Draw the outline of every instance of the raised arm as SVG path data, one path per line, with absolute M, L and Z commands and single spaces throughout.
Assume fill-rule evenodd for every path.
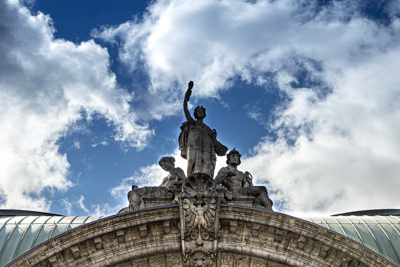
M 193 83 L 191 80 L 188 84 L 188 88 L 185 94 L 184 100 L 183 103 L 183 108 L 185 116 L 187 120 L 188 121 L 194 119 L 191 116 L 187 106 L 190 99 L 191 93 L 192 93 Z

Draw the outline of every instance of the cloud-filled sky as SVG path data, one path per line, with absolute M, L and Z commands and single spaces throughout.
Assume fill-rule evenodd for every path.
M 207 108 L 206 124 L 217 130 L 219 140 L 230 149 L 238 148 L 242 155 L 240 170 L 251 172 L 257 184 L 266 184 L 276 211 L 297 215 L 330 214 L 357 210 L 400 208 L 397 191 L 400 186 L 400 7 L 399 1 L 269 0 L 250 1 L 238 0 L 167 0 L 151 1 L 5 0 L 0 2 L 0 206 L 4 209 L 28 209 L 75 215 L 106 215 L 115 213 L 127 204 L 126 194 L 132 185 L 158 185 L 166 174 L 158 165 L 159 158 L 168 155 L 176 157 L 176 165 L 186 170 L 186 161 L 179 156 L 177 139 L 183 119 L 182 101 L 189 80 L 195 83 L 190 104 L 191 110 L 200 103 Z M 225 157 L 218 157 L 217 170 L 225 165 Z

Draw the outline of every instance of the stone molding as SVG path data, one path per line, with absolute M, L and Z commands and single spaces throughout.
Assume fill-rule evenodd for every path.
M 285 266 L 338 266 L 342 267 L 389 266 L 394 266 L 366 248 L 336 233 L 300 219 L 277 213 L 264 210 L 227 205 L 220 205 L 219 224 L 217 245 L 216 266 L 272 266 L 276 267 Z M 8 266 L 116 266 L 120 267 L 125 266 L 184 266 L 182 251 L 182 242 L 180 236 L 180 213 L 178 205 L 166 207 L 141 210 L 114 216 L 80 227 L 54 238 L 23 255 Z

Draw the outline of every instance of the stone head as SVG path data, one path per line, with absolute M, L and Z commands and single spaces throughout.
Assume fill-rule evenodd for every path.
M 230 151 L 227 155 L 227 159 L 226 163 L 229 165 L 232 164 L 239 165 L 241 164 L 241 160 L 240 159 L 241 155 L 234 147 L 234 149 Z
M 201 106 L 196 107 L 194 110 L 194 115 L 195 119 L 204 119 L 206 116 L 206 109 L 204 107 L 200 105 Z
M 167 157 L 163 157 L 159 160 L 159 164 L 163 170 L 164 169 L 165 171 L 169 171 L 170 169 L 175 167 L 175 159 L 174 157 L 170 157 L 166 156 Z

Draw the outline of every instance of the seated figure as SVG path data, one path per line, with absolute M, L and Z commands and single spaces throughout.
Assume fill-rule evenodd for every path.
M 273 202 L 268 196 L 267 190 L 265 186 L 253 186 L 252 181 L 252 175 L 248 172 L 244 173 L 238 170 L 237 167 L 241 163 L 240 159 L 241 155 L 237 150 L 234 149 L 227 154 L 227 162 L 228 166 L 220 169 L 215 179 L 216 184 L 222 184 L 229 191 L 233 193 L 233 197 L 242 195 L 247 196 L 253 196 L 259 199 L 263 206 L 267 209 L 272 211 L 272 206 Z
M 126 212 L 140 209 L 147 208 L 146 204 L 144 199 L 148 199 L 158 200 L 162 203 L 166 205 L 172 203 L 174 199 L 174 195 L 173 193 L 174 189 L 182 184 L 186 178 L 185 174 L 181 168 L 175 168 L 175 159 L 172 157 L 162 157 L 159 162 L 159 164 L 163 170 L 170 172 L 163 180 L 160 186 L 146 187 L 139 187 L 135 185 L 132 186 L 132 190 L 128 192 L 129 207 L 125 208 L 117 213 L 122 213 Z
M 186 178 L 184 171 L 180 168 L 175 168 L 175 159 L 172 157 L 162 157 L 159 162 L 159 164 L 163 170 L 169 172 L 168 176 L 165 177 L 162 182 L 160 186 L 161 187 L 165 187 L 165 188 L 170 191 L 172 190 L 177 186 L 183 185 L 182 184 Z

